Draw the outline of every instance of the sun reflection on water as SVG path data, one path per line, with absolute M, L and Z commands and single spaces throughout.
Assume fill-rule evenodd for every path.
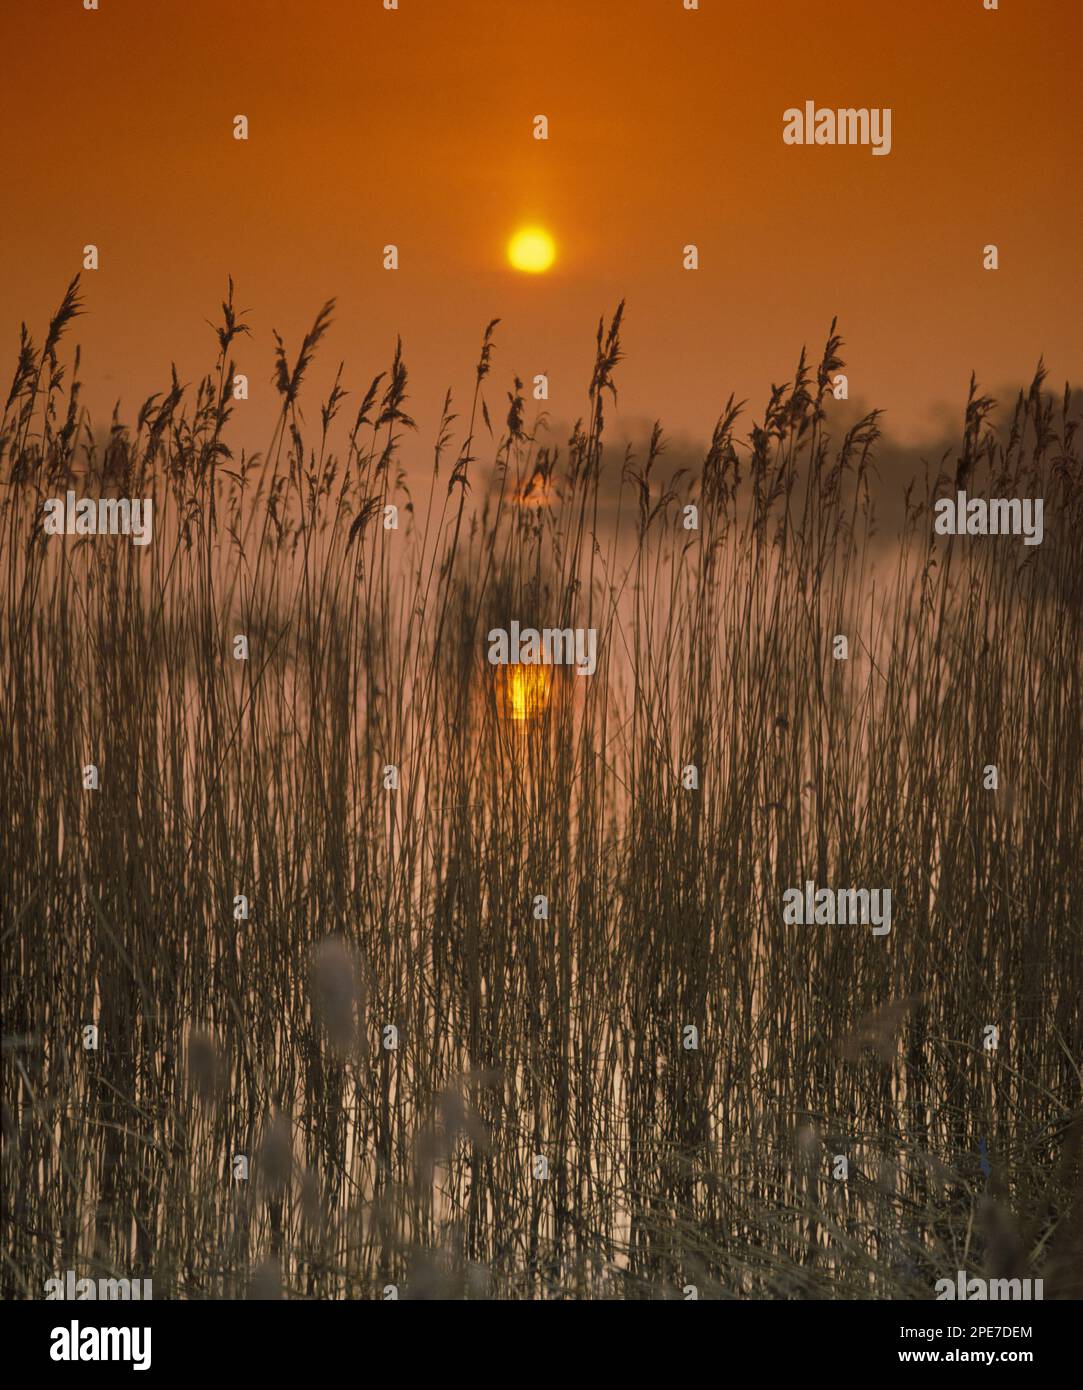
M 552 673 L 548 666 L 515 664 L 502 668 L 502 701 L 505 717 L 515 722 L 525 722 L 543 713 L 548 708 L 552 687 Z

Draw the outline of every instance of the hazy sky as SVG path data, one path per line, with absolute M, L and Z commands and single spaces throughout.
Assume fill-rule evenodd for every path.
M 834 314 L 844 336 L 852 396 L 887 408 L 887 426 L 908 440 L 937 433 L 945 401 L 960 410 L 971 366 L 989 390 L 1028 377 L 1043 351 L 1054 382 L 1083 377 L 1079 76 L 1083 7 L 1063 0 L 1004 0 L 993 14 L 977 0 L 704 1 L 691 13 L 677 0 L 401 0 L 397 13 L 372 0 L 103 0 L 93 13 L 78 0 L 1 0 L 0 126 L 5 149 L 0 248 L 0 321 L 10 370 L 22 318 L 38 336 L 89 241 L 100 246 L 101 269 L 85 276 L 89 315 L 77 323 L 87 398 L 100 418 L 118 395 L 128 415 L 167 381 L 170 361 L 192 382 L 213 362 L 212 319 L 231 272 L 254 335 L 238 345 L 253 397 L 235 416 L 232 439 L 262 448 L 272 407 L 272 327 L 293 351 L 323 301 L 337 296 L 339 309 L 313 384 L 324 390 L 341 357 L 355 392 L 386 364 L 401 332 L 418 422 L 433 423 L 447 385 L 465 397 L 485 322 L 500 316 L 491 399 L 499 407 L 511 375 L 550 374 L 552 416 L 563 421 L 582 411 L 597 318 L 628 298 L 620 415 L 627 424 L 658 415 L 672 432 L 704 437 L 731 389 L 761 412 L 770 381 L 788 380 L 802 342 L 819 349 Z M 877 158 L 868 147 L 789 147 L 782 142 L 783 110 L 804 105 L 892 108 L 892 152 Z M 542 222 L 558 241 L 559 261 L 548 275 L 527 278 L 506 266 L 507 236 L 524 221 Z M 997 243 L 1001 269 L 982 271 L 982 246 Z M 682 270 L 681 248 L 697 243 L 701 269 Z M 380 251 L 396 242 L 402 268 L 385 272 Z M 235 114 L 249 116 L 250 140 L 233 139 Z M 548 142 L 531 137 L 536 114 L 549 118 Z M 317 394 L 308 395 L 308 419 L 318 421 Z

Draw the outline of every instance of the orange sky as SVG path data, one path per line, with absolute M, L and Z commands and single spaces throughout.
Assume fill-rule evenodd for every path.
M 761 411 L 770 380 L 788 380 L 802 342 L 819 348 L 835 313 L 846 341 L 851 398 L 888 408 L 887 426 L 908 440 L 934 434 L 945 402 L 959 411 L 971 366 L 990 390 L 1028 377 L 1043 351 L 1055 383 L 1083 378 L 1079 77 L 1083 8 L 1063 0 L 1006 0 L 991 14 L 976 0 L 705 1 L 691 14 L 676 0 L 403 0 L 392 14 L 377 0 L 107 0 L 92 14 L 77 0 L 1 0 L 0 132 L 5 147 L 0 277 L 7 379 L 22 318 L 40 335 L 88 241 L 100 245 L 102 269 L 85 277 L 89 315 L 77 323 L 87 396 L 99 421 L 118 395 L 126 415 L 167 382 L 170 360 L 190 382 L 214 361 L 209 327 L 231 272 L 254 333 L 238 353 L 253 395 L 234 417 L 232 439 L 260 449 L 272 409 L 271 328 L 293 349 L 325 298 L 340 303 L 313 385 L 324 390 L 340 358 L 355 392 L 386 364 L 401 332 L 418 423 L 431 427 L 447 386 L 466 396 L 484 323 L 499 315 L 492 401 L 499 406 L 512 373 L 549 372 L 554 420 L 581 413 L 597 316 L 628 298 L 620 419 L 660 416 L 671 433 L 704 437 L 730 389 Z M 783 145 L 782 112 L 811 98 L 821 105 L 893 108 L 893 151 Z M 561 259 L 549 276 L 525 277 L 507 269 L 502 248 L 523 220 L 540 220 L 556 235 Z M 981 246 L 999 244 L 1001 270 L 981 270 Z M 680 268 L 684 243 L 699 244 L 701 270 Z M 251 123 L 248 143 L 232 139 L 232 118 L 243 111 Z M 400 246 L 400 271 L 381 269 L 384 242 Z M 551 139 L 534 141 L 531 120 L 546 113 Z

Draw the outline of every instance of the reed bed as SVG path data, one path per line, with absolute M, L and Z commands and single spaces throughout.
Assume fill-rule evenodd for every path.
M 405 468 L 410 386 L 402 352 L 366 389 L 335 385 L 312 430 L 299 413 L 305 377 L 334 314 L 325 305 L 295 358 L 275 339 L 278 427 L 262 453 L 237 452 L 231 388 L 240 317 L 229 285 L 212 371 L 192 390 L 175 378 L 128 423 L 95 435 L 60 347 L 82 304 L 74 281 L 38 349 L 25 329 L 0 432 L 0 854 L 3 986 L 3 1284 L 6 1297 L 36 1297 L 56 1273 L 153 1277 L 155 1298 L 688 1298 L 926 1298 L 957 1271 L 1043 1278 L 1046 1297 L 1080 1297 L 1081 874 L 1080 465 L 1071 392 L 1054 399 L 1039 375 L 1002 418 L 972 383 L 957 447 L 905 487 L 894 535 L 878 529 L 878 503 L 905 483 L 877 477 L 878 413 L 838 428 L 829 408 L 840 337 L 773 391 L 757 424 L 731 397 L 698 470 L 669 469 L 660 426 L 641 451 L 608 444 L 624 306 L 600 326 L 583 418 L 558 448 L 528 415 L 520 384 L 496 388 L 497 324 L 485 330 L 471 400 L 446 402 L 429 469 Z M 587 679 L 561 668 L 516 712 L 486 656 L 488 631 L 511 621 L 598 630 L 598 670 Z M 934 535 L 931 504 L 958 484 L 973 494 L 1045 498 L 1045 542 Z M 70 487 L 80 494 L 154 498 L 154 542 L 43 535 L 42 502 Z M 807 882 L 892 889 L 891 932 L 782 923 L 782 892 Z

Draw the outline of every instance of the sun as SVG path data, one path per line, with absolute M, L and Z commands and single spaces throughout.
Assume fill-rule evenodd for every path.
M 516 269 L 527 273 L 538 274 L 549 270 L 555 260 L 556 250 L 555 243 L 551 235 L 543 228 L 532 226 L 518 229 L 508 243 L 507 251 L 509 262 Z

